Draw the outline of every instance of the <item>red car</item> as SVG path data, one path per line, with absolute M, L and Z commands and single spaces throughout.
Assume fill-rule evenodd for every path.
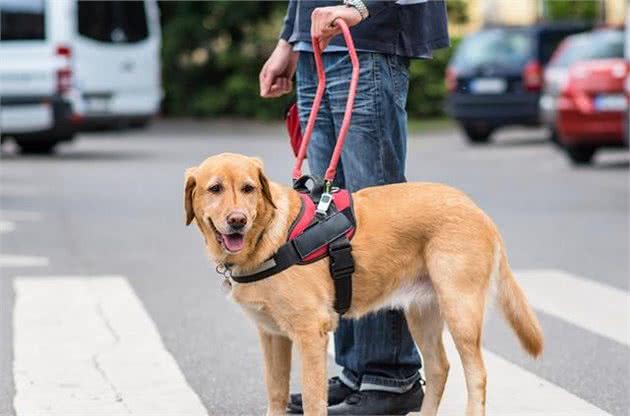
M 571 161 L 577 164 L 585 164 L 590 163 L 597 149 L 603 147 L 621 147 L 627 145 L 624 139 L 625 130 L 624 126 L 628 110 L 628 98 L 625 93 L 624 86 L 630 70 L 630 63 L 622 58 L 613 58 L 580 62 L 573 65 L 570 71 L 568 80 L 564 86 L 557 104 L 556 128 L 559 134 L 559 140 L 564 146 Z

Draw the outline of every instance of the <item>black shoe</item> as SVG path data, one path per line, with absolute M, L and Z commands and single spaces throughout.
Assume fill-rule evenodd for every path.
M 341 381 L 339 377 L 334 377 L 328 380 L 328 406 L 336 405 L 342 402 L 350 395 L 356 392 Z M 291 394 L 287 409 L 287 413 L 292 414 L 302 414 L 303 412 L 302 394 Z
M 410 390 L 404 393 L 396 393 L 380 391 L 362 391 L 356 392 L 347 397 L 342 403 L 328 407 L 328 415 L 405 415 L 410 412 L 419 411 L 421 406 L 424 395 L 420 381 L 418 380 Z

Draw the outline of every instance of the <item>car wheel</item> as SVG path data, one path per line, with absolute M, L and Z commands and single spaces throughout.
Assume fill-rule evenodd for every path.
M 474 144 L 485 144 L 490 142 L 490 136 L 493 130 L 492 128 L 482 126 L 470 125 L 465 124 L 462 127 L 467 137 L 469 143 Z
M 16 140 L 16 143 L 19 147 L 22 154 L 50 154 L 54 152 L 54 149 L 58 142 L 57 140 L 51 141 L 52 140 L 32 141 L 28 141 Z
M 590 164 L 597 149 L 590 147 L 572 146 L 568 146 L 566 149 L 568 155 L 572 163 L 576 165 L 581 165 Z
M 556 129 L 555 128 L 551 128 L 549 132 L 549 140 L 550 140 L 552 144 L 561 148 L 563 145 L 561 141 L 558 133 Z

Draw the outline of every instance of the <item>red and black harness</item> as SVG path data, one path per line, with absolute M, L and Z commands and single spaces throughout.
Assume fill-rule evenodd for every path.
M 323 198 L 327 198 L 326 194 L 322 193 L 316 185 L 311 191 L 302 185 L 310 178 L 304 177 L 302 183 L 297 189 L 300 193 L 301 203 L 300 212 L 290 227 L 286 244 L 282 245 L 274 255 L 250 274 L 242 275 L 231 273 L 232 279 L 239 283 L 252 283 L 279 273 L 294 265 L 305 265 L 329 257 L 329 270 L 335 286 L 335 302 L 334 307 L 337 313 L 343 314 L 350 308 L 352 295 L 352 274 L 354 270 L 354 263 L 352 255 L 352 249 L 350 241 L 355 233 L 356 223 L 353 211 L 351 195 L 349 191 L 333 188 L 329 194 L 331 198 L 328 208 L 325 213 L 318 212 L 317 208 Z
M 351 193 L 347 190 L 333 188 L 333 182 L 347 132 L 349 128 L 359 75 L 359 63 L 349 29 L 342 19 L 337 19 L 336 23 L 342 31 L 346 42 L 353 68 L 344 117 L 335 148 L 323 181 L 302 175 L 301 167 L 306 156 L 306 151 L 315 123 L 324 92 L 326 82 L 318 39 L 314 38 L 312 43 L 319 82 L 303 138 L 299 144 L 299 150 L 293 172 L 293 187 L 300 193 L 301 201 L 300 213 L 290 227 L 286 243 L 282 245 L 274 255 L 250 274 L 242 275 L 231 273 L 231 278 L 238 283 L 252 283 L 277 274 L 295 265 L 305 265 L 329 257 L 329 270 L 335 286 L 335 310 L 340 314 L 347 312 L 351 306 L 352 292 L 352 275 L 354 271 L 354 263 L 350 241 L 355 233 L 356 222 L 353 210 Z M 291 134 L 293 139 L 301 135 L 294 122 Z M 310 189 L 306 186 L 309 181 L 314 182 Z M 294 111 L 294 117 L 298 114 Z

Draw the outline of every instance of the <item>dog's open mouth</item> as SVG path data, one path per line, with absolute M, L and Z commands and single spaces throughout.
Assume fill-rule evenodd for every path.
M 239 233 L 234 233 L 230 234 L 221 234 L 221 241 L 226 250 L 232 253 L 238 252 L 243 248 L 244 244 L 244 236 Z

